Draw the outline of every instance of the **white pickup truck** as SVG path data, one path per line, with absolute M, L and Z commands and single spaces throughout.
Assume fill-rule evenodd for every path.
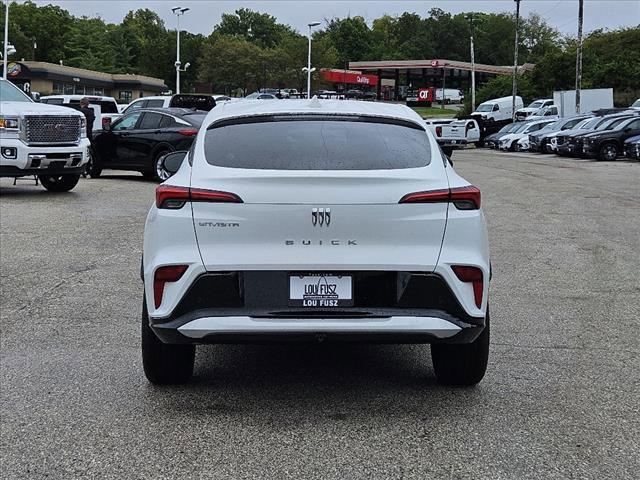
M 18 177 L 36 175 L 45 189 L 56 192 L 69 191 L 75 187 L 88 160 L 90 143 L 86 135 L 86 120 L 82 113 L 66 107 L 37 103 L 8 81 L 0 78 L 0 177 Z
M 436 139 L 439 145 L 444 149 L 462 148 L 468 144 L 477 144 L 480 140 L 480 130 L 477 121 L 473 119 L 462 119 L 458 120 L 454 120 L 446 124 L 436 126 L 434 130 Z

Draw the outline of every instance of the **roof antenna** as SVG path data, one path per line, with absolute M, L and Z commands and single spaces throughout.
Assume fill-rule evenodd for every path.
M 321 108 L 321 103 L 318 98 L 315 94 L 309 102 L 308 106 L 311 108 Z

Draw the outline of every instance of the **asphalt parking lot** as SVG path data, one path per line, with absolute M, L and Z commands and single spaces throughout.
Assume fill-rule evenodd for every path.
M 55 195 L 22 179 L 16 187 L 9 178 L 0 180 L 1 370 L 1 424 L 2 474 L 3 478 L 492 478 L 637 478 L 640 467 L 640 273 L 640 163 L 623 161 L 608 163 L 529 154 L 503 154 L 483 149 L 454 153 L 456 170 L 481 188 L 490 231 L 494 279 L 491 285 L 492 349 L 487 376 L 475 389 L 440 388 L 435 382 L 427 346 L 209 346 L 198 349 L 194 381 L 184 387 L 160 388 L 148 384 L 142 372 L 139 346 L 142 285 L 138 277 L 144 219 L 156 185 L 136 175 L 116 174 L 81 182 L 72 193 Z

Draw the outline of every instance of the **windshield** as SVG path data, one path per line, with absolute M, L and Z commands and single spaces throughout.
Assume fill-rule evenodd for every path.
M 542 106 L 544 102 L 542 101 L 534 101 L 527 107 L 530 108 L 537 108 L 535 109 L 542 107 Z
M 493 104 L 480 104 L 476 110 L 478 112 L 491 112 L 493 109 Z
M 588 130 L 593 128 L 602 121 L 602 117 L 596 117 L 592 118 L 587 121 L 580 127 L 578 128 Z
M 205 156 L 209 164 L 222 167 L 254 169 L 295 170 L 382 170 L 424 167 L 430 163 L 431 153 L 429 138 L 423 129 L 411 122 L 356 116 L 287 115 L 283 116 L 259 116 L 220 122 L 209 127 L 205 140 Z
M 10 82 L 4 79 L 0 79 L 0 101 L 22 102 L 29 103 L 33 101 L 27 96 L 18 88 Z
M 606 119 L 603 120 L 596 126 L 595 130 L 610 130 L 617 125 L 628 118 L 624 118 Z
M 631 106 L 632 107 L 639 107 L 640 109 L 640 99 L 636 100 Z
M 560 129 L 565 121 L 564 119 L 561 119 L 547 125 L 540 130 L 550 131 Z

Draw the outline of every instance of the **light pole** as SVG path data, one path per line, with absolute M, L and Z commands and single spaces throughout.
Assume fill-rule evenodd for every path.
M 7 79 L 8 49 L 8 36 L 9 14 L 9 0 L 5 0 L 5 15 L 4 36 L 3 59 L 3 78 Z
M 513 76 L 512 87 L 512 121 L 515 122 L 516 118 L 516 103 L 517 83 L 516 76 L 517 78 L 518 58 L 519 29 L 519 22 L 520 0 L 514 0 L 516 3 L 516 14 L 515 37 L 514 64 Z
M 472 96 L 471 105 L 471 110 L 475 111 L 475 74 L 475 64 L 474 41 L 473 16 L 473 13 L 469 13 L 466 17 L 469 22 L 470 28 L 470 49 L 471 71 L 471 98 Z
M 308 24 L 309 29 L 308 42 L 308 53 L 307 76 L 307 99 L 311 99 L 311 76 L 312 72 L 311 65 L 311 40 L 312 27 L 320 25 L 320 22 L 312 22 Z
M 581 93 L 582 65 L 583 32 L 583 0 L 579 0 L 578 23 L 578 40 L 576 58 L 576 77 L 575 96 L 576 114 L 580 113 Z
M 179 94 L 180 92 L 180 72 L 185 71 L 188 67 L 189 64 L 186 65 L 184 69 L 181 69 L 180 52 L 180 16 L 184 15 L 191 8 L 183 8 L 179 6 L 172 8 L 172 13 L 177 16 L 177 35 L 176 58 L 175 66 L 176 70 L 176 93 Z

